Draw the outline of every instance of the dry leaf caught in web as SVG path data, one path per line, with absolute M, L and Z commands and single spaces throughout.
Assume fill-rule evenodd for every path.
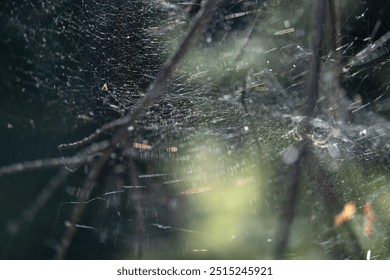
M 337 227 L 338 226 L 342 224 L 351 219 L 354 214 L 356 211 L 356 207 L 355 203 L 351 202 L 349 202 L 345 204 L 343 209 L 341 213 L 335 216 L 334 223 Z
M 374 223 L 377 218 L 372 208 L 372 205 L 368 202 L 364 202 L 363 205 L 363 212 L 365 219 L 363 231 L 363 233 L 366 237 L 371 236 L 373 235 L 374 231 Z

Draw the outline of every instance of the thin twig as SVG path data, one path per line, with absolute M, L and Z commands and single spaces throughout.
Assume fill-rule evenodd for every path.
M 94 132 L 88 136 L 78 141 L 70 143 L 62 144 L 58 145 L 58 149 L 62 150 L 69 149 L 75 149 L 92 142 L 100 136 L 104 134 L 106 132 L 112 129 L 116 128 L 121 127 L 126 124 L 127 120 L 126 118 L 120 118 L 105 124 Z
M 131 191 L 131 197 L 133 208 L 135 212 L 135 247 L 134 245 L 135 251 L 135 255 L 137 259 L 141 259 L 143 254 L 143 249 L 144 227 L 144 219 L 142 206 L 143 190 L 138 188 L 136 188 Z M 140 185 L 138 171 L 133 157 L 129 154 L 129 177 L 131 185 L 135 186 Z
M 67 168 L 63 167 L 58 171 L 56 175 L 51 178 L 48 183 L 39 193 L 33 202 L 25 209 L 20 217 L 19 217 L 6 223 L 6 229 L 9 234 L 14 235 L 18 233 L 25 223 L 33 221 L 35 217 L 44 207 L 55 192 L 70 173 Z M 108 141 L 103 141 L 103 142 L 92 145 L 79 153 L 75 156 L 70 158 L 60 159 L 60 158 L 29 162 L 3 167 L 0 171 L 0 175 L 4 175 L 44 168 L 54 168 L 68 164 L 75 163 L 79 164 L 91 162 L 91 155 L 102 151 L 108 147 Z
M 292 172 L 292 177 L 289 181 L 287 187 L 287 191 L 286 195 L 287 199 L 283 204 L 283 208 L 281 214 L 279 227 L 277 231 L 276 239 L 275 258 L 278 259 L 284 259 L 284 254 L 288 245 L 289 237 L 291 229 L 292 222 L 294 218 L 295 206 L 299 192 L 299 188 L 301 181 L 303 171 L 306 164 L 306 158 L 307 152 L 309 148 L 308 140 L 304 139 L 303 141 L 299 142 L 297 149 L 299 153 L 296 161 L 294 164 Z
M 87 163 L 92 161 L 91 156 L 103 150 L 109 146 L 109 141 L 102 141 L 102 142 L 91 145 L 86 149 L 71 157 L 61 158 L 52 158 L 40 160 L 30 161 L 14 164 L 6 166 L 0 168 L 0 176 L 8 175 L 17 173 L 30 171 L 38 169 L 44 169 L 55 168 L 68 165 L 75 164 L 80 164 Z
M 70 224 L 64 234 L 59 245 L 58 245 L 56 254 L 55 259 L 63 259 L 71 243 L 76 232 L 76 225 L 80 220 L 83 212 L 86 205 L 85 203 L 89 198 L 95 184 L 102 168 L 116 147 L 115 145 L 110 145 L 108 148 L 96 162 L 94 162 L 88 175 L 84 182 L 81 194 L 79 198 L 79 203 L 73 209 L 71 217 Z
M 341 1 L 332 0 L 328 0 L 329 18 L 329 38 L 331 46 L 331 56 L 332 60 L 330 60 L 327 67 L 331 77 L 327 90 L 329 91 L 329 112 L 331 113 L 331 117 L 337 122 L 347 121 L 348 117 L 348 112 L 344 107 L 349 105 L 343 103 L 346 103 L 345 98 L 346 94 L 342 88 L 340 80 L 341 74 L 342 55 L 340 45 L 342 39 L 340 33 L 341 25 L 341 11 L 342 5 Z
M 305 115 L 309 118 L 313 117 L 315 111 L 315 107 L 319 96 L 319 85 L 323 52 L 324 37 L 326 21 L 326 0 L 318 0 L 315 5 L 314 22 L 314 29 L 316 32 L 313 37 L 313 41 L 312 46 L 313 50 L 310 65 L 308 81 L 306 90 L 307 102 L 306 114 Z
M 289 239 L 292 222 L 294 218 L 294 211 L 301 181 L 302 174 L 307 163 L 305 160 L 307 154 L 310 149 L 309 140 L 307 137 L 310 127 L 310 119 L 314 116 L 315 108 L 319 94 L 319 85 L 321 70 L 321 61 L 323 53 L 324 32 L 325 24 L 326 0 L 319 0 L 314 8 L 314 28 L 315 32 L 313 38 L 313 52 L 310 65 L 310 69 L 306 91 L 307 102 L 306 113 L 306 117 L 303 126 L 303 140 L 297 144 L 298 157 L 294 164 L 293 171 L 293 178 L 289 182 L 287 188 L 287 199 L 280 218 L 280 223 L 276 237 L 275 257 L 278 259 L 282 259 L 287 248 Z

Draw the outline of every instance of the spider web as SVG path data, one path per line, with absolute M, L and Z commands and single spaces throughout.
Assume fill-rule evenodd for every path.
M 92 192 L 86 201 L 82 219 L 75 224 L 77 231 L 67 254 L 68 258 L 261 258 L 324 259 L 364 258 L 369 250 L 373 258 L 388 259 L 389 169 L 389 117 L 387 71 L 389 27 L 385 15 L 389 10 L 385 4 L 377 6 L 358 1 L 345 1 L 340 21 L 329 22 L 340 27 L 341 37 L 328 30 L 320 75 L 319 96 L 309 122 L 304 114 L 309 106 L 306 95 L 312 57 L 312 38 L 317 31 L 312 25 L 313 5 L 305 1 L 276 1 L 226 1 L 214 13 L 206 29 L 186 54 L 154 103 L 128 128 L 128 143 L 112 152 L 99 174 Z M 51 157 L 69 158 L 82 148 L 57 150 L 57 145 L 81 140 L 106 123 L 119 119 L 134 111 L 153 83 L 164 62 L 186 35 L 201 6 L 200 1 L 47 1 L 37 4 L 21 1 L 4 4 L 1 13 L 1 60 L 5 62 L 1 70 L 1 101 L 2 166 L 16 162 Z M 4 240 L 11 240 L 2 252 L 2 258 L 52 258 L 68 228 L 72 227 L 72 212 L 80 203 L 83 182 L 93 170 L 91 162 L 105 150 L 99 150 L 88 159 L 69 161 L 64 165 L 69 172 L 60 184 L 61 190 L 54 192 L 50 203 L 37 213 L 39 202 L 33 201 L 51 178 L 62 178 L 57 174 L 41 170 L 0 178 L 3 213 L 1 217 Z M 93 149 L 93 143 L 114 138 L 119 126 L 110 129 L 86 145 Z M 290 181 L 299 180 L 296 200 L 290 208 Z M 343 211 L 344 205 L 354 205 L 356 209 L 352 219 Z M 337 225 L 335 218 L 340 213 L 352 220 Z M 303 158 L 302 142 L 310 143 L 309 153 Z

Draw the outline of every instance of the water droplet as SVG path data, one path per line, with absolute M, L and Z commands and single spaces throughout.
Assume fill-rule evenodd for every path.
M 298 158 L 298 150 L 294 147 L 290 147 L 285 150 L 284 151 L 282 156 L 282 160 L 287 164 L 291 164 L 295 162 Z

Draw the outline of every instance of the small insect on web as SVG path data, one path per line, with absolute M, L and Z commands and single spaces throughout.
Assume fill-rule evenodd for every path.
M 106 83 L 105 82 L 101 88 L 101 91 L 108 91 L 108 84 Z

